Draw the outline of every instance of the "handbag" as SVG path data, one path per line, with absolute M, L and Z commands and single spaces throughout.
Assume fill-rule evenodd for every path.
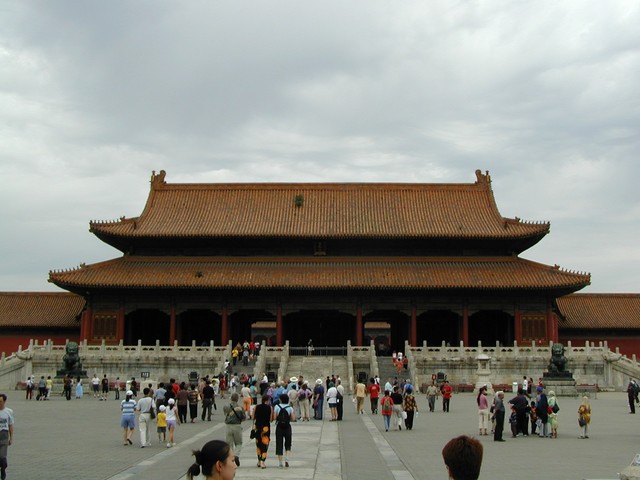
M 580 427 L 584 427 L 586 425 L 586 421 L 583 417 L 579 417 L 578 422 Z
M 149 410 L 150 419 L 155 419 L 156 417 L 155 411 L 154 410 L 152 406 Z
M 406 411 L 402 411 L 402 419 L 405 419 L 406 421 L 407 417 L 407 413 Z
M 257 438 L 258 434 L 257 430 L 256 429 L 255 425 L 254 425 L 250 432 L 250 438 L 253 439 Z

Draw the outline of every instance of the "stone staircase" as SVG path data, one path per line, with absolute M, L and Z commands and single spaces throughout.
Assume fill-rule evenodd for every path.
M 408 379 L 411 378 L 410 371 L 403 368 L 399 374 L 397 368 L 392 361 L 392 357 L 388 357 L 377 357 L 379 374 L 380 378 L 380 382 L 383 387 L 389 378 L 393 379 L 397 377 L 399 381 L 402 378 Z

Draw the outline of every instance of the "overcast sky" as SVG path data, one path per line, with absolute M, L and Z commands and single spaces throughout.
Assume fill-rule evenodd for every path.
M 489 170 L 501 215 L 551 223 L 551 233 L 521 257 L 571 270 L 592 273 L 592 285 L 582 292 L 640 292 L 640 193 L 640 1 L 548 1 L 298 1 L 53 1 L 5 0 L 0 3 L 0 291 L 46 291 L 59 289 L 47 281 L 49 271 L 116 258 L 121 254 L 88 232 L 89 221 L 139 216 L 148 195 L 151 171 L 167 170 L 167 182 L 371 182 L 473 183 L 475 169 Z

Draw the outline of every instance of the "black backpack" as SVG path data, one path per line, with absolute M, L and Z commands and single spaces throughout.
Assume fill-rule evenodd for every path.
M 290 423 L 290 415 L 286 407 L 282 406 L 284 407 L 281 407 L 276 419 L 277 423 L 280 425 L 289 425 Z

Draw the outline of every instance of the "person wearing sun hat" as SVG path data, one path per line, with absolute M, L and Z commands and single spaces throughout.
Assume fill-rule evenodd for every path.
M 133 391 L 129 390 L 126 393 L 126 398 L 121 403 L 121 409 L 122 413 L 121 420 L 121 426 L 124 431 L 124 446 L 132 445 L 131 437 L 135 428 L 135 414 L 136 402 L 133 398 Z
M 323 420 L 323 408 L 325 389 L 323 385 L 322 379 L 316 379 L 315 386 L 313 392 L 313 398 L 312 402 L 314 410 L 314 420 Z
M 167 447 L 168 448 L 175 446 L 174 432 L 176 427 L 180 422 L 177 407 L 175 403 L 175 399 L 169 397 L 167 407 L 165 412 L 166 414 L 167 428 L 169 432 Z

